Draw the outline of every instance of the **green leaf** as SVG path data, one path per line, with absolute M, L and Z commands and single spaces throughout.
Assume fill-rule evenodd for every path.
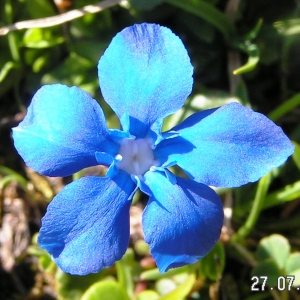
M 55 276 L 55 280 L 58 293 L 60 297 L 59 299 L 68 300 L 79 300 L 86 290 L 95 283 L 103 279 L 108 269 L 106 269 L 96 274 L 91 274 L 84 276 L 78 276 L 72 275 L 65 273 L 59 269 L 58 269 Z
M 39 257 L 39 262 L 43 269 L 44 270 L 47 272 L 51 273 L 55 271 L 56 269 L 56 265 L 54 261 L 53 261 L 48 253 L 45 253 L 45 254 Z
M 258 264 L 252 271 L 252 276 L 268 276 L 267 285 L 275 287 L 277 284 L 278 277 L 282 275 L 277 265 L 272 259 L 268 259 Z
M 149 254 L 150 253 L 149 248 L 149 246 L 144 240 L 140 239 L 138 240 L 137 240 L 134 246 L 134 249 L 137 254 L 141 256 L 145 256 Z
M 25 34 L 23 40 L 23 45 L 28 48 L 34 48 L 38 49 L 49 48 L 55 46 L 64 42 L 66 40 L 61 36 L 54 36 L 52 33 L 51 29 L 47 28 L 31 28 L 33 29 L 28 29 Z
M 290 98 L 271 112 L 268 116 L 271 120 L 275 121 L 282 117 L 286 114 L 293 110 L 295 108 L 300 105 L 300 93 L 295 94 L 292 98 Z
M 33 72 L 37 73 L 41 71 L 43 68 L 47 66 L 49 61 L 51 61 L 51 58 L 49 54 L 48 53 L 46 54 L 41 56 L 36 59 L 32 65 L 32 68 Z
M 9 61 L 5 63 L 0 72 L 0 83 L 2 82 L 9 73 L 12 70 L 16 68 L 16 69 L 20 67 L 19 66 L 17 63 L 10 61 Z
M 129 300 L 129 298 L 125 291 L 119 283 L 111 281 L 101 281 L 103 282 L 98 282 L 89 287 L 83 295 L 81 299 L 82 300 L 113 300 L 111 299 L 118 300 Z
M 300 171 L 300 145 L 295 142 L 293 142 L 294 146 L 295 146 L 295 150 L 292 156 L 294 161 Z
M 175 281 L 169 278 L 163 278 L 156 281 L 155 286 L 155 288 L 157 292 L 159 295 L 163 295 L 167 294 L 176 289 L 176 285 Z
M 209 253 L 208 255 L 207 255 L 199 261 L 199 274 L 205 278 L 208 278 L 214 281 L 218 280 L 220 277 L 224 269 L 225 263 L 225 253 L 223 245 L 219 241 Z
M 163 278 L 169 278 L 172 276 L 174 276 L 183 273 L 189 273 L 193 267 L 192 265 L 187 265 L 182 267 L 171 269 L 164 273 L 160 273 L 158 269 L 157 268 L 150 270 L 145 271 L 140 275 L 140 279 L 143 280 L 157 280 Z
M 289 201 L 292 201 L 299 198 L 300 196 L 300 181 L 298 181 L 290 185 L 288 185 L 283 188 L 279 190 L 269 194 L 265 199 L 264 204 L 264 208 L 268 208 L 277 205 L 282 204 Z
M 154 291 L 150 290 L 147 290 L 143 291 L 137 295 L 136 300 L 159 300 L 159 294 Z
M 295 287 L 300 286 L 300 252 L 296 252 L 291 254 L 290 254 L 287 260 L 285 267 L 286 274 L 289 275 L 295 276 L 295 281 L 294 279 L 293 286 Z
M 184 0 L 186 1 L 178 0 L 163 0 L 170 4 L 180 8 L 190 13 L 194 14 L 210 23 L 220 31 L 221 31 L 227 41 L 231 41 L 235 33 L 235 28 L 233 24 L 227 16 L 212 5 L 205 1 L 199 0 Z
M 252 44 L 250 45 L 243 46 L 241 47 L 248 55 L 248 59 L 247 61 L 244 65 L 237 69 L 233 71 L 234 76 L 235 75 L 238 75 L 252 71 L 257 65 L 259 61 L 259 50 L 257 46 L 258 45 Z
M 160 300 L 177 300 L 184 299 L 190 292 L 195 282 L 196 277 L 195 274 L 190 274 L 187 278 L 185 282 L 177 287 L 176 289 L 165 295 L 161 296 Z
M 296 18 L 296 19 L 283 20 L 275 22 L 273 25 L 277 29 L 280 34 L 288 36 L 291 35 L 299 34 L 300 32 L 300 18 Z
M 40 248 L 37 242 L 38 237 L 38 233 L 36 233 L 32 238 L 32 244 L 28 249 L 28 253 L 29 255 L 37 257 L 40 265 L 44 271 L 45 271 L 48 273 L 55 274 L 55 273 L 57 269 L 55 262 L 53 261 L 51 257 L 46 250 Z
M 134 254 L 133 249 L 129 248 L 124 255 L 121 260 L 117 261 L 116 264 L 117 273 L 118 281 L 124 290 L 126 290 L 128 295 L 132 297 L 134 291 L 133 278 L 132 270 L 134 266 L 135 262 L 134 258 Z
M 274 234 L 269 236 L 262 239 L 259 244 L 257 252 L 257 255 L 260 261 L 265 260 L 271 258 L 275 263 L 278 267 L 279 269 L 283 270 L 285 266 L 288 256 L 289 258 L 290 252 L 290 246 L 288 240 L 284 237 L 278 234 Z

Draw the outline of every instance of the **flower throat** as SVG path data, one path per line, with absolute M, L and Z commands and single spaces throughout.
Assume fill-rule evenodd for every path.
M 154 158 L 154 154 L 149 139 L 139 139 L 135 140 L 131 139 L 125 139 L 121 141 L 121 145 L 118 156 L 122 158 L 120 162 L 118 162 L 117 166 L 124 171 L 132 175 L 142 176 L 151 168 L 149 167 L 156 165 L 156 162 Z

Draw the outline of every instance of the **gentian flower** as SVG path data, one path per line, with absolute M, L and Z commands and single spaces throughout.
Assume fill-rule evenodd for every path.
M 235 102 L 225 106 L 196 113 L 165 133 L 161 131 L 163 119 L 181 108 L 191 91 L 193 82 L 192 76 L 193 70 L 188 54 L 180 39 L 167 28 L 154 24 L 145 23 L 126 28 L 116 35 L 100 60 L 98 65 L 100 85 L 103 97 L 120 119 L 121 129 L 107 129 L 103 112 L 95 100 L 87 93 L 78 88 L 57 84 L 42 86 L 34 96 L 23 121 L 13 131 L 15 146 L 27 165 L 41 174 L 49 176 L 68 176 L 84 168 L 103 164 L 109 168 L 105 177 L 87 176 L 70 183 L 51 202 L 43 219 L 38 241 L 40 246 L 48 251 L 61 269 L 68 273 L 82 275 L 98 271 L 113 264 L 123 256 L 129 244 L 129 211 L 132 197 L 138 188 L 150 197 L 143 214 L 142 224 L 146 242 L 150 245 L 150 250 L 161 272 L 179 266 L 194 263 L 207 254 L 218 240 L 223 222 L 223 210 L 219 196 L 208 186 L 235 187 L 257 180 L 272 169 L 282 164 L 293 151 L 292 144 L 279 127 L 264 116 Z M 179 177 L 169 171 L 169 167 L 178 165 L 190 178 Z

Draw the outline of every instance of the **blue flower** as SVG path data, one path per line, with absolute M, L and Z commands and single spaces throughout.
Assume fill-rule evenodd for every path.
M 193 82 L 192 76 L 193 70 L 187 52 L 180 39 L 167 28 L 152 24 L 141 24 L 126 28 L 116 35 L 100 60 L 98 67 L 101 90 L 104 98 L 120 119 L 121 130 L 107 128 L 103 112 L 98 104 L 90 95 L 76 87 L 69 87 L 58 84 L 44 86 L 34 95 L 25 118 L 13 131 L 15 146 L 27 165 L 41 174 L 52 176 L 68 176 L 84 168 L 103 164 L 109 168 L 105 177 L 84 177 L 69 184 L 50 203 L 43 219 L 38 241 L 41 247 L 47 250 L 61 269 L 72 274 L 82 275 L 98 271 L 113 264 L 123 256 L 129 244 L 129 211 L 133 195 L 138 187 L 150 197 L 143 215 L 143 227 L 145 238 L 161 272 L 176 267 L 195 262 L 208 253 L 218 240 L 223 221 L 222 202 L 209 185 L 221 187 L 235 187 L 257 180 L 272 169 L 282 164 L 293 151 L 292 144 L 279 127 L 264 116 L 236 103 L 196 113 L 185 120 L 179 125 L 166 132 L 161 133 L 162 119 L 180 109 L 191 91 Z M 176 177 L 167 168 L 178 165 L 191 179 Z

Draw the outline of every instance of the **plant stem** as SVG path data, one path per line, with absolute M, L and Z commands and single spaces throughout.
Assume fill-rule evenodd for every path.
M 256 223 L 260 213 L 263 207 L 265 198 L 270 184 L 271 174 L 272 173 L 268 173 L 268 174 L 261 178 L 259 181 L 253 205 L 248 218 L 244 224 L 232 238 L 238 240 L 243 239 L 251 232 L 254 227 Z
M 279 106 L 271 112 L 268 116 L 271 120 L 276 121 L 280 118 L 294 109 L 298 106 L 300 105 L 300 93 L 297 93 L 292 97 Z
M 15 34 L 12 32 L 11 31 L 8 35 L 8 42 L 11 54 L 12 57 L 15 62 L 20 62 L 20 55 L 19 50 L 18 48 Z M 5 10 L 6 20 L 8 24 L 11 24 L 13 21 L 13 8 L 10 0 L 6 0 L 5 3 Z

